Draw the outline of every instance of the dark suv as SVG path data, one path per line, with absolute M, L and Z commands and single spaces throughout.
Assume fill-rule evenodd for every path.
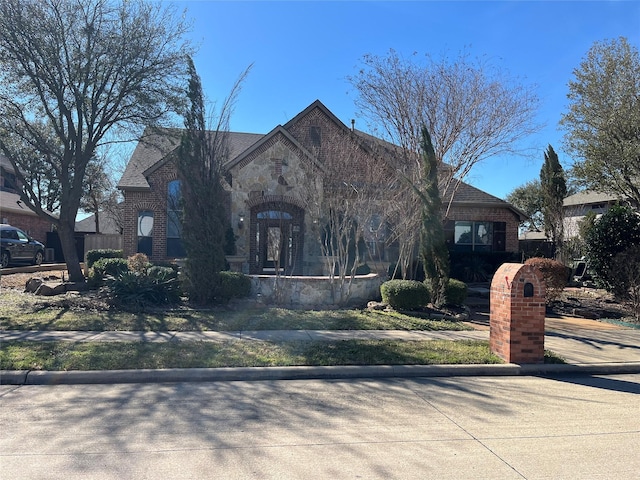
M 12 264 L 21 263 L 29 263 L 33 265 L 39 265 L 43 262 L 44 256 L 44 245 L 32 238 L 22 230 L 7 224 L 0 224 L 0 235 L 1 243 L 0 262 L 2 269 Z

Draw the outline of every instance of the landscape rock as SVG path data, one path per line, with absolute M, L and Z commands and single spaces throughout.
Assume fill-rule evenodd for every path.
M 370 310 L 386 310 L 384 309 L 388 306 L 386 303 L 374 301 L 370 301 L 367 305 L 367 309 Z
M 27 293 L 35 293 L 40 286 L 44 283 L 42 279 L 40 278 L 30 278 L 25 284 L 25 288 L 24 292 Z
M 53 284 L 42 283 L 37 289 L 34 293 L 41 296 L 51 296 L 60 295 L 66 293 L 66 287 L 63 283 Z

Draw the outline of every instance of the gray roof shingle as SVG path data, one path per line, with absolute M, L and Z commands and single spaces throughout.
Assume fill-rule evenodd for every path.
M 131 190 L 150 189 L 146 177 L 147 172 L 156 167 L 178 148 L 183 130 L 166 128 L 156 129 L 147 129 L 138 143 L 117 186 L 120 189 Z M 229 132 L 230 159 L 234 159 L 264 136 L 260 134 Z

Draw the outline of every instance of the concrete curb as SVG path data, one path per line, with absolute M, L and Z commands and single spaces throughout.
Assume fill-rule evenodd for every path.
M 154 383 L 242 381 L 328 379 L 444 377 L 469 376 L 527 376 L 632 374 L 640 373 L 640 362 L 621 363 L 577 364 L 548 364 L 452 365 L 394 365 L 372 366 L 311 366 L 277 367 L 213 368 L 84 371 L 0 371 L 0 384 L 7 385 L 104 384 L 129 383 Z

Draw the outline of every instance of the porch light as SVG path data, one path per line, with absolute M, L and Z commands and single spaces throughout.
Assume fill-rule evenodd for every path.
M 240 214 L 239 216 L 238 225 L 238 229 L 243 229 L 244 223 L 244 214 Z

